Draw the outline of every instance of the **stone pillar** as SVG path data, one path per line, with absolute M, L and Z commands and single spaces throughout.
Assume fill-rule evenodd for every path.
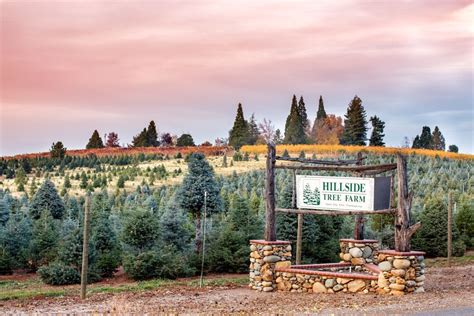
M 339 255 L 341 260 L 345 262 L 350 262 L 354 266 L 356 271 L 361 269 L 361 266 L 366 263 L 372 263 L 376 262 L 376 257 L 374 258 L 375 253 L 379 248 L 379 244 L 377 240 L 370 240 L 366 239 L 362 240 L 346 239 L 340 239 L 340 247 L 341 251 Z
M 381 271 L 379 275 L 378 286 L 378 293 L 388 293 L 394 295 L 403 295 L 407 293 L 415 293 L 424 292 L 425 268 L 424 257 L 425 253 L 417 251 L 405 252 L 397 252 L 393 250 L 380 250 L 377 255 L 379 264 L 377 265 Z
M 276 241 L 250 240 L 250 261 L 249 272 L 250 282 L 249 287 L 257 291 L 272 292 L 276 287 L 275 267 L 291 267 L 291 243 L 288 241 Z

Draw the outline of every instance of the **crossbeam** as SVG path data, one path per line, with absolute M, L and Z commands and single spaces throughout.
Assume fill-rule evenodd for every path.
M 326 171 L 337 171 L 359 173 L 369 173 L 373 175 L 375 174 L 382 173 L 388 171 L 397 169 L 397 164 L 382 164 L 380 165 L 371 165 L 349 166 L 321 166 L 299 165 L 275 165 L 275 168 L 279 169 L 300 170 Z
M 397 209 L 391 208 L 392 209 L 374 210 L 356 210 L 346 211 L 340 210 L 342 211 L 326 210 L 318 210 L 300 209 L 296 209 L 276 208 L 275 211 L 277 212 L 293 214 L 316 215 L 327 215 L 331 216 L 348 215 L 363 215 L 361 214 L 367 215 L 384 214 L 391 215 L 395 214 Z

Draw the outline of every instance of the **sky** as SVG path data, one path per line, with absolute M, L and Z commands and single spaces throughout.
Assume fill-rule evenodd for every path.
M 385 139 L 388 146 L 401 146 L 405 135 L 411 139 L 421 132 L 422 126 L 439 127 L 449 144 L 456 144 L 463 153 L 474 153 L 473 56 L 474 6 L 471 1 L 432 0 L 428 1 L 359 1 L 351 0 L 325 1 L 95 1 L 0 1 L 0 98 L 1 104 L 0 155 L 47 151 L 53 142 L 60 140 L 70 149 L 84 148 L 94 129 L 102 135 L 112 131 L 118 132 L 121 144 L 126 144 L 153 119 L 160 132 L 191 133 L 197 143 L 227 136 L 234 120 L 238 102 L 242 103 L 246 119 L 253 113 L 257 120 L 269 119 L 283 131 L 293 94 L 304 97 L 309 117 L 315 119 L 319 95 L 323 96 L 326 111 L 340 116 L 344 114 L 351 99 L 356 95 L 361 97 L 368 116 L 376 115 L 386 122 Z

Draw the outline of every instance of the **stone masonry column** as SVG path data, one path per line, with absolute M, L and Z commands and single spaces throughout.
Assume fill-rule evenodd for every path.
M 250 282 L 249 287 L 258 291 L 270 292 L 276 290 L 275 274 L 275 270 L 277 267 L 282 268 L 291 267 L 291 243 L 288 241 L 276 241 L 250 240 L 250 261 L 249 272 Z
M 379 264 L 377 265 L 381 271 L 379 275 L 378 286 L 378 293 L 382 294 L 401 295 L 414 292 L 415 293 L 424 292 L 425 268 L 424 257 L 425 253 L 420 251 L 400 252 L 393 250 L 380 250 L 377 255 Z
M 379 248 L 379 244 L 378 240 L 370 240 L 366 239 L 362 240 L 346 239 L 340 239 L 340 247 L 341 251 L 339 255 L 340 259 L 346 262 L 350 262 L 354 266 L 356 271 L 362 269 L 361 266 L 366 263 L 377 263 L 377 258 L 375 255 Z

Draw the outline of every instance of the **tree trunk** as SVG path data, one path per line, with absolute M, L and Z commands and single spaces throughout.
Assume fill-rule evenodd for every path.
M 197 211 L 196 213 L 195 226 L 195 251 L 196 253 L 200 253 L 202 248 L 202 244 L 201 227 L 201 220 L 200 215 L 201 217 L 200 211 Z
M 407 163 L 406 159 L 407 158 L 398 153 L 397 160 L 398 184 L 398 199 L 397 212 L 395 220 L 395 250 L 401 252 L 406 252 L 410 251 L 410 242 L 412 235 L 422 226 L 419 222 L 410 226 L 411 209 L 413 196 L 413 193 L 408 191 L 407 167 Z
M 265 236 L 265 241 L 276 241 L 275 209 L 275 173 L 276 151 L 274 143 L 269 143 L 266 164 L 266 185 L 265 189 L 266 211 Z

